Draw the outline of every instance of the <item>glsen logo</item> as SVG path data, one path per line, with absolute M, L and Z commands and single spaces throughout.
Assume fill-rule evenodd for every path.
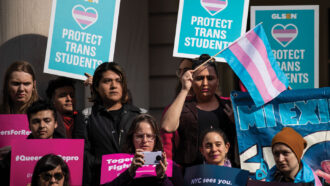
M 297 36 L 298 34 L 298 28 L 293 24 L 288 24 L 284 26 L 285 25 L 279 24 L 277 24 L 272 27 L 271 33 L 273 37 L 278 43 L 284 47 L 288 46 Z
M 272 14 L 272 19 L 297 19 L 297 14 L 288 13 L 285 13 L 281 14 Z
M 202 6 L 209 14 L 213 16 L 217 14 L 226 8 L 228 4 L 227 0 L 201 0 L 201 4 Z
M 98 12 L 92 7 L 85 8 L 83 5 L 77 5 L 73 7 L 72 11 L 72 15 L 74 19 L 80 27 L 84 30 L 91 26 L 92 25 L 97 21 L 98 17 Z

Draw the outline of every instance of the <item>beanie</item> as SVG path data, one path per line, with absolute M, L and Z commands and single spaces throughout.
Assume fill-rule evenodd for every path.
M 272 140 L 272 148 L 275 144 L 280 143 L 282 143 L 288 146 L 295 154 L 297 158 L 299 163 L 300 163 L 301 158 L 303 153 L 304 148 L 307 146 L 307 143 L 303 137 L 297 132 L 293 129 L 289 127 L 284 127 L 281 131 L 276 134 Z

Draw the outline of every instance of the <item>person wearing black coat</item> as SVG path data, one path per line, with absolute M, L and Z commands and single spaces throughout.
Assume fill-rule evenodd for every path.
M 86 129 L 85 146 L 84 173 L 83 185 L 99 185 L 100 179 L 101 160 L 102 155 L 115 153 L 119 153 L 122 146 L 125 142 L 124 140 L 127 132 L 135 116 L 140 115 L 140 109 L 127 103 L 127 90 L 126 77 L 122 68 L 117 63 L 111 62 L 105 62 L 96 69 L 93 76 L 92 89 L 92 96 L 91 100 L 94 104 L 91 110 L 86 109 L 82 112 L 85 116 Z

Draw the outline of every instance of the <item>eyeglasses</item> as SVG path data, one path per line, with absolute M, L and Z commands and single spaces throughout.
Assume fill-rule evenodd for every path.
M 146 140 L 149 142 L 153 141 L 155 139 L 155 135 L 153 134 L 135 134 L 134 136 L 136 140 L 141 141 L 143 140 L 146 135 Z
M 185 68 L 181 69 L 177 69 L 176 72 L 176 76 L 180 78 L 182 74 L 183 74 L 187 71 L 192 69 L 190 68 Z
M 51 174 L 46 172 L 47 173 L 41 173 L 40 176 L 44 181 L 50 181 L 54 176 L 55 180 L 59 181 L 59 180 L 63 179 L 64 175 L 62 172 L 60 173 Z

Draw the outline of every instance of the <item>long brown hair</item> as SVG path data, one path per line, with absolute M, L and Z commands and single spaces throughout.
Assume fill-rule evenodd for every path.
M 3 97 L 2 104 L 0 110 L 1 113 L 6 114 L 15 114 L 26 113 L 27 108 L 34 102 L 38 100 L 39 97 L 37 91 L 36 84 L 34 83 L 36 78 L 35 79 L 35 74 L 33 68 L 31 64 L 25 61 L 16 61 L 10 65 L 5 74 L 4 82 L 3 87 Z M 10 97 L 8 90 L 9 90 L 9 82 L 11 75 L 14 71 L 23 72 L 30 74 L 32 76 L 33 84 L 33 88 L 31 97 L 27 103 L 23 105 L 20 109 L 16 110 L 14 110 L 14 104 Z
M 97 89 L 101 80 L 103 76 L 103 73 L 109 70 L 114 72 L 115 73 L 120 76 L 121 79 L 122 93 L 121 103 L 126 103 L 127 99 L 126 100 L 127 94 L 127 87 L 126 76 L 124 71 L 121 66 L 114 62 L 105 62 L 100 65 L 99 65 L 95 71 L 93 76 L 92 91 L 92 98 L 89 100 L 95 103 L 102 104 L 103 104 L 103 101 L 96 89 Z

